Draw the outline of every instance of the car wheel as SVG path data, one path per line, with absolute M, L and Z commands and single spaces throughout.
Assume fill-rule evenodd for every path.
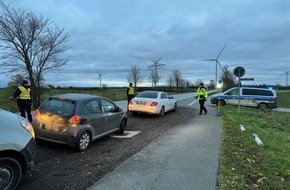
M 124 132 L 124 128 L 125 129 L 127 123 L 125 119 L 123 119 L 120 124 L 119 127 L 118 133 L 121 134 L 125 133 Z
M 160 117 L 163 117 L 165 113 L 165 107 L 163 105 L 162 107 L 159 114 Z
M 88 148 L 89 145 L 91 140 L 91 136 L 89 132 L 88 131 L 84 131 L 86 132 L 83 132 L 79 138 L 78 142 L 77 147 L 79 151 L 83 151 Z
M 173 111 L 175 112 L 177 109 L 177 103 L 175 103 Z
M 268 105 L 265 103 L 260 103 L 258 106 L 259 109 L 263 109 L 263 110 L 268 108 Z
M 15 189 L 19 182 L 21 178 L 22 173 L 22 169 L 20 164 L 16 159 L 7 157 L 2 157 L 4 158 L 0 158 L 0 174 L 1 178 L 0 183 L 0 189 Z

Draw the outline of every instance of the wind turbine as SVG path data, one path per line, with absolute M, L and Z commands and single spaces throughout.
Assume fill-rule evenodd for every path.
M 104 74 L 102 74 L 97 70 L 98 75 L 99 75 L 98 79 L 100 82 L 100 90 L 101 88 L 101 76 Z
M 218 59 L 223 51 L 227 44 L 225 44 L 221 50 L 216 58 L 207 59 L 199 60 L 202 61 L 215 61 L 216 62 L 215 71 L 215 85 L 217 85 L 217 66 L 219 65 L 222 70 L 223 70 L 223 69 Z

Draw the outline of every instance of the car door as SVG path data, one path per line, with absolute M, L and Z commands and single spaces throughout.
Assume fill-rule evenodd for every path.
M 104 133 L 105 131 L 105 125 L 106 117 L 104 113 L 103 112 L 100 101 L 99 99 L 93 99 L 95 100 L 91 100 L 85 103 L 84 105 L 88 112 L 89 112 L 90 120 L 89 122 L 93 128 L 93 136 L 95 137 L 100 135 Z
M 112 102 L 106 99 L 101 99 L 101 104 L 103 111 L 105 119 L 105 132 L 113 131 L 113 130 L 117 129 L 121 121 L 121 115 L 120 111 L 116 111 L 116 105 Z
M 225 98 L 226 104 L 234 105 L 238 105 L 239 91 L 239 89 L 237 88 L 235 88 L 231 90 L 226 93 L 225 94 Z
M 175 104 L 174 99 L 170 99 L 168 94 L 167 93 L 163 93 L 163 98 L 166 105 L 166 110 L 172 110 L 174 107 L 174 102 Z
M 162 106 L 163 104 L 165 107 L 165 112 L 169 109 L 169 105 L 167 100 L 168 100 L 165 93 L 162 92 L 160 95 L 160 99 L 159 100 Z

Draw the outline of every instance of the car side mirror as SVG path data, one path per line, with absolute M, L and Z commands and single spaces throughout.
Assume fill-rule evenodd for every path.
M 121 110 L 121 108 L 117 106 L 116 107 L 115 111 L 118 112 L 122 111 Z

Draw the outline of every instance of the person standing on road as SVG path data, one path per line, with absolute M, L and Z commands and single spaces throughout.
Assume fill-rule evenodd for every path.
M 203 83 L 201 83 L 200 82 L 199 87 L 197 90 L 197 94 L 196 98 L 199 102 L 200 106 L 199 115 L 202 115 L 203 110 L 205 115 L 206 113 L 207 115 L 207 110 L 204 105 L 205 101 L 207 100 L 208 94 L 205 88 Z
M 134 98 L 135 96 L 135 90 L 132 84 L 133 83 L 130 83 L 128 88 L 127 89 L 126 93 L 128 102 L 127 109 L 128 111 L 128 107 L 130 100 Z
M 22 117 L 26 118 L 26 114 L 27 112 L 27 117 L 30 123 L 32 120 L 31 108 L 32 102 L 31 95 L 30 84 L 25 80 L 24 79 L 22 85 L 17 88 L 14 93 L 10 99 L 15 100 L 13 99 L 17 99 L 17 106 L 19 107 L 20 113 Z

